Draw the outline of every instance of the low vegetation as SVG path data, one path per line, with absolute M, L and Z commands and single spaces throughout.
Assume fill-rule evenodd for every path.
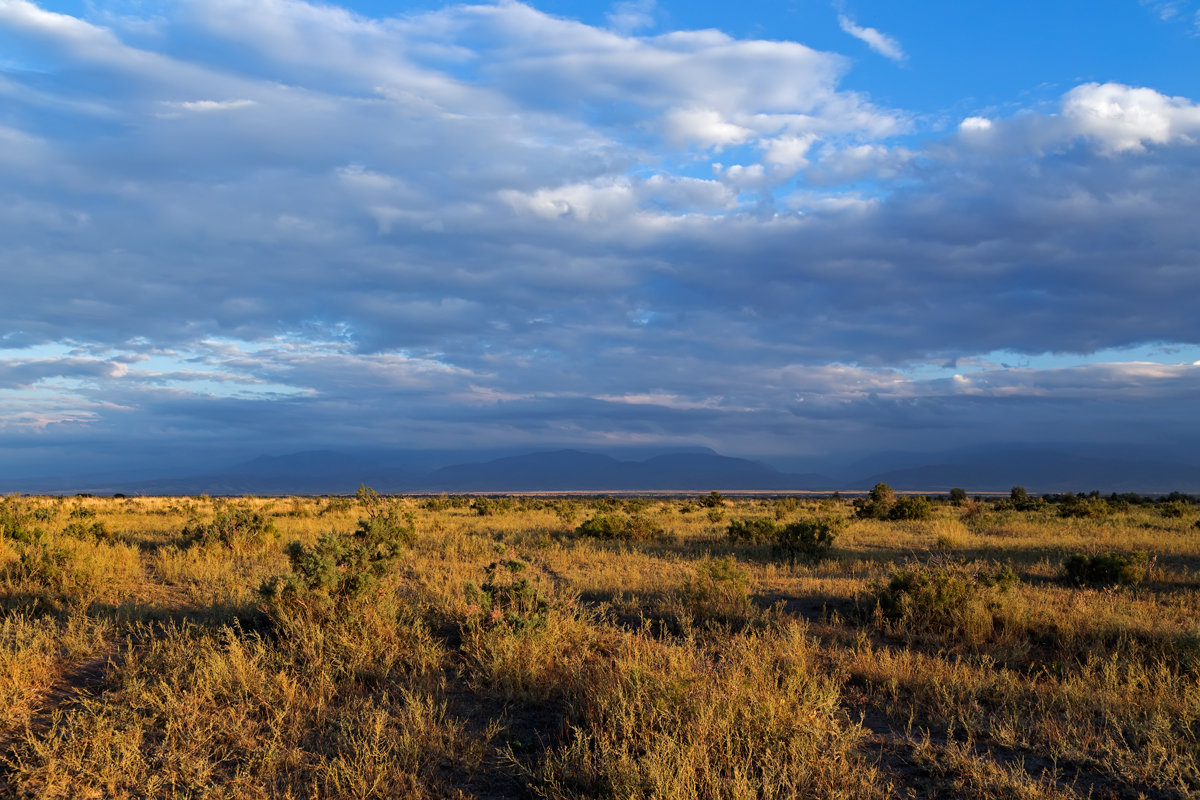
M 441 798 L 1188 798 L 1200 794 L 1200 506 L 1186 495 L 1032 495 L 1020 487 L 1000 498 L 906 496 L 882 484 L 861 498 L 747 498 L 708 493 L 682 498 L 388 497 L 364 487 L 353 497 L 238 498 L 0 497 L 0 797 Z

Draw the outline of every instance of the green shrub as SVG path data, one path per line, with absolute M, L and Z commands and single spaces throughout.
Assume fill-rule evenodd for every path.
M 702 507 L 709 508 L 717 508 L 725 506 L 726 497 L 719 492 L 714 490 L 697 499 L 697 504 Z
M 355 533 L 348 536 L 331 531 L 322 534 L 314 545 L 308 546 L 293 541 L 286 550 L 292 569 L 292 574 L 270 578 L 259 588 L 260 595 L 272 603 L 298 602 L 302 605 L 312 600 L 321 603 L 343 604 L 358 597 L 374 586 L 388 571 L 404 545 L 412 541 L 407 535 L 395 535 L 387 539 L 379 535 L 381 525 L 361 525 Z
M 749 520 L 735 519 L 730 522 L 726 530 L 727 539 L 732 543 L 739 544 L 766 544 L 774 542 L 780 527 L 775 520 L 763 518 Z
M 324 516 L 328 514 L 340 514 L 350 511 L 354 505 L 354 501 L 347 497 L 339 496 L 333 496 L 326 498 L 325 504 L 319 512 L 319 516 Z
M 472 507 L 478 516 L 487 516 L 500 515 L 513 510 L 514 503 L 512 498 L 504 497 L 497 497 L 497 498 L 481 496 L 476 498 L 472 503 Z
M 732 557 L 702 561 L 696 565 L 694 577 L 688 580 L 682 588 L 681 599 L 685 610 L 696 622 L 743 623 L 752 618 L 754 610 L 750 595 L 750 574 L 739 567 Z
M 1042 508 L 1047 504 L 1043 497 L 1031 497 L 1023 486 L 1014 486 L 1010 491 L 1009 499 L 996 500 L 993 505 L 996 510 L 1034 511 Z
M 843 524 L 840 519 L 826 518 L 794 522 L 779 528 L 775 531 L 772 544 L 772 552 L 775 557 L 783 559 L 793 565 L 799 562 L 810 564 L 820 562 L 828 557 L 838 533 Z
M 218 509 L 212 522 L 185 526 L 182 532 L 184 539 L 190 544 L 203 545 L 213 543 L 234 547 L 262 545 L 269 536 L 278 535 L 274 524 L 268 516 L 262 512 L 245 505 L 236 505 Z
M 1150 564 L 1148 554 L 1142 551 L 1135 551 L 1128 554 L 1111 553 L 1094 555 L 1079 553 L 1073 554 L 1063 561 L 1062 567 L 1065 579 L 1078 585 L 1108 586 L 1117 585 L 1131 585 L 1139 583 L 1146 577 Z
M 981 640 L 989 636 L 994 626 L 994 612 L 1001 607 L 1004 597 L 1019 580 L 1009 565 L 910 564 L 895 571 L 886 585 L 876 585 L 872 596 L 879 615 L 894 631 L 906 634 L 921 634 Z
M 552 606 L 539 590 L 538 585 L 524 574 L 530 565 L 514 558 L 491 563 L 485 570 L 486 577 L 481 586 L 477 587 L 471 582 L 466 587 L 467 599 L 473 608 L 467 624 L 478 624 L 485 628 L 502 627 L 513 630 L 539 626 L 545 623 Z
M 639 515 L 628 516 L 621 514 L 613 513 L 611 514 L 598 514 L 582 523 L 576 530 L 578 534 L 608 540 L 633 541 L 643 541 L 663 538 L 667 535 L 663 527 L 647 517 Z
M 1157 508 L 1159 515 L 1165 518 L 1182 518 L 1188 509 L 1188 504 L 1182 501 L 1176 500 L 1171 501 L 1166 501 L 1158 504 Z
M 775 500 L 772 505 L 773 512 L 776 520 L 782 520 L 788 515 L 796 513 L 800 507 L 800 503 L 798 499 L 794 497 L 784 497 Z
M 92 508 L 84 506 L 80 504 L 73 507 L 68 516 L 73 519 L 84 519 L 96 517 L 96 511 Z
M 74 521 L 67 524 L 63 530 L 64 535 L 78 539 L 100 541 L 110 541 L 114 536 L 103 521 L 97 521 L 90 524 L 78 521 Z
M 460 495 L 449 495 L 444 493 L 434 497 L 427 498 L 421 505 L 423 509 L 437 512 L 468 507 L 467 506 L 471 504 L 469 499 Z
M 32 542 L 41 538 L 44 534 L 43 530 L 33 525 L 36 518 L 36 509 L 31 508 L 29 503 L 16 495 L 9 495 L 0 500 L 0 539 L 6 538 L 25 543 Z
M 579 503 L 568 500 L 557 500 L 552 505 L 555 514 L 562 524 L 569 527 L 573 525 L 580 514 L 581 508 Z
M 292 542 L 286 550 L 292 570 L 288 575 L 271 577 L 260 586 L 259 594 L 273 604 L 294 603 L 304 606 L 311 600 L 319 605 L 344 604 L 360 596 L 377 583 L 403 551 L 415 542 L 416 534 L 411 519 L 401 517 L 395 506 L 382 502 L 365 504 L 370 514 L 359 520 L 353 533 L 345 535 L 331 531 L 322 534 L 314 545 L 306 546 L 299 542 Z
M 951 503 L 956 506 L 960 506 L 964 504 L 968 498 L 966 491 L 958 486 L 950 490 L 948 498 Z
M 924 520 L 933 517 L 933 508 L 929 499 L 921 495 L 914 496 L 903 496 L 897 499 L 888 511 L 887 516 L 888 520 Z
M 889 485 L 879 481 L 866 497 L 854 500 L 855 516 L 861 519 L 887 519 L 895 500 L 895 492 Z
M 1090 519 L 1106 517 L 1112 513 L 1112 509 L 1106 500 L 1094 494 L 1087 496 L 1078 496 L 1072 493 L 1067 493 L 1059 499 L 1058 515 L 1063 518 L 1086 518 Z

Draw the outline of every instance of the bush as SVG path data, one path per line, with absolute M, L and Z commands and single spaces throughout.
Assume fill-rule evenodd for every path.
M 956 506 L 961 506 L 967 499 L 967 494 L 965 490 L 961 488 L 955 487 L 950 490 L 948 498 L 951 503 Z
M 732 543 L 739 544 L 765 544 L 774 542 L 780 527 L 778 523 L 773 520 L 765 518 L 746 520 L 736 519 L 731 521 L 726 530 L 727 539 Z
M 278 535 L 274 524 L 267 515 L 248 506 L 240 505 L 222 508 L 217 511 L 212 522 L 185 526 L 182 532 L 183 537 L 191 544 L 203 544 L 216 543 L 232 547 L 251 545 L 261 545 L 269 535 Z
M 753 616 L 753 605 L 749 593 L 750 582 L 749 573 L 738 567 L 736 561 L 730 558 L 701 561 L 695 568 L 695 575 L 684 584 L 681 594 L 683 608 L 696 622 L 745 623 Z
M 64 535 L 77 539 L 98 541 L 109 541 L 114 537 L 103 521 L 98 521 L 88 524 L 78 521 L 67 523 L 63 531 Z
M 699 506 L 707 508 L 717 508 L 725 506 L 725 496 L 714 490 L 707 495 L 698 498 L 697 503 Z
M 861 519 L 887 519 L 895 499 L 895 492 L 888 484 L 881 482 L 876 484 L 865 498 L 859 498 L 854 501 L 855 516 Z
M 886 585 L 875 587 L 874 598 L 880 617 L 892 626 L 893 630 L 907 634 L 925 634 L 982 640 L 990 635 L 994 627 L 994 613 L 1001 605 L 1003 597 L 1019 580 L 1009 566 L 920 564 L 912 564 L 897 570 Z
M 924 520 L 933 517 L 933 509 L 930 500 L 924 496 L 918 495 L 916 496 L 904 496 L 897 499 L 893 504 L 886 515 L 889 520 Z
M 331 496 L 326 499 L 326 504 L 319 512 L 319 516 L 324 516 L 328 514 L 340 514 L 350 511 L 354 504 L 350 498 L 341 496 Z
M 795 497 L 788 497 L 778 498 L 772 504 L 774 515 L 776 520 L 782 520 L 788 515 L 796 513 L 800 507 L 800 501 Z
M 1188 509 L 1188 504 L 1177 500 L 1161 502 L 1157 507 L 1159 515 L 1167 519 L 1178 518 L 1182 518 Z
M 611 514 L 598 514 L 582 523 L 576 530 L 578 534 L 607 540 L 640 541 L 664 538 L 667 532 L 655 522 L 641 515 L 628 516 L 615 513 Z
M 808 564 L 818 563 L 828 557 L 838 533 L 843 524 L 840 519 L 827 518 L 794 522 L 780 528 L 775 532 L 772 548 L 772 552 L 775 557 L 784 559 L 793 565 L 798 561 Z
M 524 575 L 529 565 L 524 561 L 508 559 L 490 564 L 486 569 L 486 579 L 479 588 L 470 582 L 466 588 L 467 598 L 474 608 L 468 622 L 487 628 L 502 627 L 514 630 L 539 626 L 545 623 L 552 605 L 541 593 L 537 585 Z
M 1064 560 L 1062 567 L 1066 579 L 1078 585 L 1108 586 L 1117 585 L 1131 585 L 1139 583 L 1146 577 L 1150 564 L 1148 554 L 1142 551 L 1136 551 L 1128 554 L 1110 553 L 1100 555 L 1074 554 Z
M 78 503 L 69 513 L 69 517 L 73 519 L 84 519 L 96 517 L 96 510 Z
M 10 495 L 0 500 L 0 539 L 7 538 L 20 542 L 32 542 L 42 537 L 45 532 L 33 525 L 38 509 L 31 509 L 28 503 L 16 495 Z
M 434 497 L 427 498 L 421 505 L 422 509 L 438 512 L 466 507 L 471 504 L 468 498 L 458 495 L 449 495 L 444 493 Z
M 472 507 L 478 516 L 484 516 L 501 515 L 512 510 L 514 506 L 512 498 L 502 497 L 495 498 L 482 496 L 476 498 L 472 503 Z
M 367 504 L 370 515 L 360 519 L 354 532 L 346 536 L 332 531 L 322 534 L 314 545 L 306 546 L 299 542 L 292 542 L 286 550 L 292 569 L 292 574 L 270 578 L 260 586 L 259 594 L 274 605 L 292 601 L 304 606 L 311 600 L 320 605 L 343 605 L 356 598 L 375 585 L 405 548 L 415 543 L 416 535 L 411 520 L 401 520 L 395 507 L 380 503 Z
M 1105 499 L 1095 495 L 1085 496 L 1079 496 L 1069 493 L 1060 497 L 1058 515 L 1063 518 L 1101 518 L 1109 515 L 1113 511 Z

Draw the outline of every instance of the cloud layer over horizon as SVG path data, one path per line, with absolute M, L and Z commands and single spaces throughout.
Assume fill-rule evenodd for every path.
M 1180 432 L 1195 437 L 1194 400 L 1200 393 L 1200 230 L 1200 103 L 1145 87 L 1090 80 L 1062 90 L 1052 104 L 964 117 L 947 126 L 844 87 L 851 59 L 793 41 L 736 38 L 716 30 L 653 31 L 653 4 L 617 3 L 604 29 L 520 3 L 464 4 L 384 19 L 292 0 L 189 0 L 167 4 L 118 4 L 82 19 L 22 0 L 0 0 L 0 264 L 0 448 L 53 462 L 120 444 L 155 457 L 217 446 L 269 452 L 340 443 L 423 447 L 702 444 L 739 455 L 958 445 L 1009 437 L 1179 445 Z M 844 14 L 843 28 L 891 60 L 906 60 L 901 42 Z

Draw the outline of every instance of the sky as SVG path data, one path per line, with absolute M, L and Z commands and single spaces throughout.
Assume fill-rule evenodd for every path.
M 805 463 L 885 451 L 933 452 L 998 442 L 1049 443 L 1082 451 L 1104 445 L 1193 460 L 1200 437 L 1200 224 L 1200 2 L 1141 0 L 981 3 L 864 0 L 407 3 L 274 0 L 0 1 L 0 477 L 111 469 L 176 474 L 213 463 L 313 449 L 513 450 L 711 447 L 723 453 Z

